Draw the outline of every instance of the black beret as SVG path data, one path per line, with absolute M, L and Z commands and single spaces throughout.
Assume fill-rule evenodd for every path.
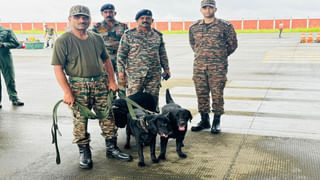
M 135 20 L 138 20 L 141 16 L 145 15 L 150 16 L 152 16 L 152 12 L 151 11 L 146 9 L 143 9 L 139 11 L 136 15 Z
M 107 9 L 111 10 L 115 10 L 115 8 L 113 4 L 107 3 L 109 4 L 104 4 L 101 8 L 100 10 L 101 12 Z

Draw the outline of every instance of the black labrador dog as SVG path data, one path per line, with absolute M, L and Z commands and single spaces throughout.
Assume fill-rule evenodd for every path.
M 112 108 L 114 115 L 115 123 L 117 127 L 124 128 L 126 125 L 128 120 L 127 116 L 129 112 L 126 102 L 124 99 L 114 99 Z M 140 92 L 137 93 L 129 96 L 127 97 L 132 100 L 145 109 L 154 112 L 156 111 L 156 104 L 154 99 L 152 95 L 148 93 Z
M 170 125 L 172 129 L 172 133 L 169 136 L 169 138 L 176 138 L 176 151 L 180 158 L 185 158 L 188 156 L 180 150 L 184 146 L 183 141 L 185 137 L 187 130 L 188 121 L 190 121 L 191 123 L 192 117 L 191 112 L 177 104 L 175 104 L 172 98 L 168 89 L 166 89 L 166 104 L 162 109 L 162 114 L 163 114 L 167 115 L 170 121 Z M 161 143 L 161 152 L 159 156 L 159 159 L 163 159 L 164 160 L 166 159 L 165 155 L 168 141 L 168 138 L 160 137 Z
M 143 111 L 139 109 L 133 109 L 136 116 L 137 120 L 133 120 L 129 113 L 128 116 L 128 121 L 126 129 L 127 139 L 125 147 L 126 149 L 130 149 L 130 137 L 132 134 L 135 138 L 138 151 L 139 159 L 138 166 L 141 167 L 145 166 L 144 160 L 143 149 L 144 145 L 150 145 L 150 149 L 151 157 L 153 163 L 157 163 L 160 161 L 156 157 L 155 153 L 156 137 L 158 133 L 162 138 L 168 138 L 168 134 L 170 133 L 169 120 L 166 116 L 157 114 L 147 114 Z

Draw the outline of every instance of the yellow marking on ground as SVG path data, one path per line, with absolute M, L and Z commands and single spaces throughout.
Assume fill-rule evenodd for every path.
M 254 97 L 245 97 L 229 96 L 224 96 L 224 99 L 237 100 L 244 100 L 259 101 L 264 100 L 264 98 Z M 172 94 L 172 93 L 170 94 L 174 97 L 190 98 L 197 98 L 195 94 L 194 95 L 190 94 Z
M 275 48 L 267 52 L 264 59 L 263 59 L 262 63 L 277 63 L 282 64 L 280 63 L 287 64 L 320 64 L 320 46 L 310 47 L 305 47 L 297 46 L 295 47 L 281 47 Z

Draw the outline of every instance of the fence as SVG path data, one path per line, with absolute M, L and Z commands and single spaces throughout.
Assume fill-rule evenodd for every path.
M 308 28 L 315 28 L 320 27 L 320 19 L 311 19 L 284 19 L 262 20 L 230 20 L 229 22 L 233 24 L 234 28 L 238 30 L 245 30 L 252 29 L 256 30 L 265 29 L 277 29 L 280 22 L 283 22 L 285 29 Z M 0 23 L 1 26 L 11 29 L 15 31 L 23 31 L 40 30 L 40 31 L 44 30 L 44 24 L 46 24 L 50 27 L 52 27 L 57 31 L 65 31 L 68 26 L 68 22 L 48 22 L 40 23 L 42 22 L 19 23 L 13 23 L 7 22 L 9 23 Z M 170 21 L 168 22 L 154 22 L 152 26 L 161 31 L 181 31 L 188 30 L 193 21 Z M 137 22 L 127 22 L 130 29 L 137 26 Z

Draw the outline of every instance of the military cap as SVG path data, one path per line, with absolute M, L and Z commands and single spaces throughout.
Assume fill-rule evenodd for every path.
M 69 16 L 82 15 L 84 15 L 90 17 L 90 11 L 88 7 L 81 5 L 74 5 L 76 6 L 72 6 L 70 10 Z
M 215 0 L 202 0 L 201 3 L 201 7 L 208 6 L 212 6 L 210 7 L 216 8 L 216 4 Z
M 107 3 L 108 4 L 104 4 L 101 8 L 100 10 L 101 12 L 108 9 L 109 10 L 115 10 L 115 8 L 113 4 Z
M 135 20 L 138 20 L 141 16 L 145 15 L 150 16 L 152 16 L 152 12 L 151 11 L 146 9 L 143 9 L 139 11 L 136 15 Z

